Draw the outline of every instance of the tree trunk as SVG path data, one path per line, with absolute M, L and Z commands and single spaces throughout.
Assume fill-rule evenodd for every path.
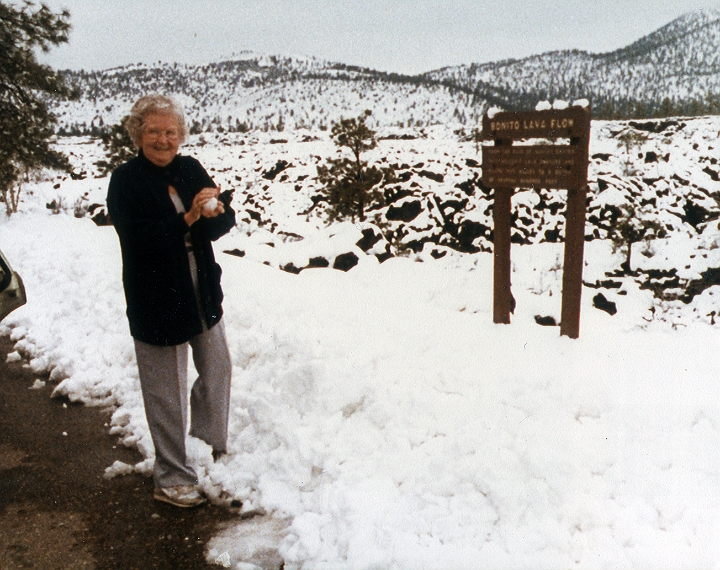
M 634 242 L 629 242 L 627 245 L 627 250 L 626 259 L 622 266 L 624 270 L 628 274 L 632 272 L 631 266 L 631 262 L 632 246 Z

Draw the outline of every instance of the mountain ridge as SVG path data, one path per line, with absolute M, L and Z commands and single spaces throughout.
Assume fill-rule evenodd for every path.
M 625 47 L 607 53 L 591 53 L 579 50 L 552 51 L 523 58 L 445 68 L 427 75 L 436 78 L 445 78 L 468 87 L 475 85 L 492 85 L 504 92 L 517 108 L 531 109 L 538 100 L 560 98 L 586 98 L 591 100 L 595 117 L 610 119 L 622 119 L 687 115 L 714 114 L 720 111 L 718 96 L 720 92 L 720 12 L 714 9 L 688 13 Z
M 341 117 L 354 116 L 370 108 L 378 128 L 421 129 L 439 123 L 459 131 L 477 127 L 484 112 L 491 106 L 512 110 L 529 110 L 541 100 L 589 99 L 596 119 L 629 119 L 720 113 L 720 10 L 708 9 L 686 14 L 625 47 L 605 53 L 591 53 L 580 50 L 551 51 L 522 58 L 445 67 L 418 75 L 383 72 L 308 56 L 281 56 L 244 52 L 203 65 L 170 63 L 134 64 L 101 71 L 66 71 L 60 72 L 81 92 L 79 100 L 52 102 L 59 119 L 59 134 L 94 134 L 121 120 L 137 97 L 148 92 L 164 92 L 175 96 L 185 105 L 192 132 L 282 131 L 301 129 L 326 129 Z

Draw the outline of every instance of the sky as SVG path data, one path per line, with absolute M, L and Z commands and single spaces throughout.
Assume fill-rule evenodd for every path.
M 53 10 L 69 9 L 73 28 L 69 42 L 40 59 L 58 69 L 100 70 L 132 63 L 174 62 L 195 64 L 211 62 L 244 51 L 275 55 L 313 56 L 337 62 L 368 67 L 383 71 L 414 74 L 452 65 L 487 62 L 527 56 L 559 49 L 578 49 L 599 53 L 623 47 L 686 13 L 719 5 L 709 0 L 343 0 L 152 0 L 43 0 Z

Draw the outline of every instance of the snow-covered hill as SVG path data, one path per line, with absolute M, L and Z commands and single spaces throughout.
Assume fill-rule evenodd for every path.
M 577 50 L 552 52 L 517 60 L 452 67 L 428 73 L 425 77 L 484 92 L 491 86 L 518 108 L 532 108 L 537 100 L 584 98 L 591 100 L 595 117 L 618 118 L 718 113 L 720 108 L 720 11 L 707 9 L 685 15 L 628 46 L 609 53 L 593 54 Z
M 193 132 L 241 132 L 255 130 L 281 132 L 286 130 L 327 128 L 342 117 L 356 116 L 366 109 L 371 109 L 379 123 L 386 126 L 409 127 L 436 124 L 477 124 L 486 105 L 465 89 L 443 84 L 434 80 L 390 74 L 309 58 L 265 56 L 246 53 L 232 59 L 203 66 L 192 66 L 173 64 L 137 65 L 93 73 L 67 72 L 68 80 L 80 88 L 81 98 L 76 101 L 57 102 L 54 107 L 59 119 L 59 132 L 67 134 L 94 131 L 120 121 L 140 95 L 152 92 L 172 94 L 184 104 Z
M 626 47 L 603 55 L 574 51 L 551 52 L 518 60 L 450 67 L 414 76 L 386 73 L 308 57 L 271 56 L 248 53 L 200 66 L 160 63 L 153 65 L 133 65 L 97 72 L 63 72 L 80 93 L 78 101 L 53 102 L 61 134 L 89 134 L 119 122 L 139 96 L 152 91 L 175 95 L 186 106 L 193 132 L 280 132 L 304 128 L 313 129 L 327 128 L 341 117 L 356 116 L 370 108 L 379 126 L 408 128 L 442 125 L 456 129 L 475 129 L 489 104 L 512 110 L 533 108 L 537 100 L 586 98 L 591 101 L 594 117 L 607 119 L 720 113 L 720 11 L 704 10 L 682 17 Z

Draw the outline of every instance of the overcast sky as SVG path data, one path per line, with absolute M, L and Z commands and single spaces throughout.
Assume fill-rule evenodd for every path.
M 359 65 L 380 70 L 414 74 L 456 64 L 479 63 L 526 56 L 553 50 L 575 48 L 599 53 L 625 46 L 690 11 L 719 6 L 715 0 L 300 0 L 44 0 L 52 9 L 68 8 L 73 28 L 68 44 L 55 49 L 41 60 L 57 68 L 97 70 L 138 62 L 206 63 L 246 50 L 264 54 L 315 56 L 337 62 Z

